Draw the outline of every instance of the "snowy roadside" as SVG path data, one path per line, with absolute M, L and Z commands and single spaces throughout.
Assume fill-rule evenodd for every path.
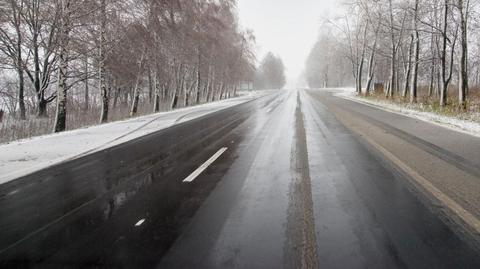
M 63 133 L 46 135 L 17 141 L 5 144 L 0 144 L 0 184 L 4 183 L 61 162 L 67 161 L 129 141 L 172 126 L 185 121 L 190 120 L 267 95 L 272 91 L 256 92 L 245 93 L 239 97 L 180 109 L 168 112 L 164 112 L 116 122 L 69 131 Z
M 435 124 L 460 132 L 466 133 L 475 136 L 480 137 L 480 122 L 460 119 L 459 118 L 436 114 L 432 112 L 424 111 L 412 108 L 407 104 L 404 106 L 386 101 L 369 99 L 357 96 L 354 89 L 347 88 L 345 89 L 338 89 L 332 90 L 335 92 L 335 96 L 368 105 L 391 112 L 411 117 L 416 119 Z

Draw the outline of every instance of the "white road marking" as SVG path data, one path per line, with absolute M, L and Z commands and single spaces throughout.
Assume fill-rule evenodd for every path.
M 142 219 L 138 221 L 135 225 L 135 227 L 141 226 L 145 221 L 145 219 Z
M 191 182 L 197 177 L 206 169 L 223 154 L 223 153 L 229 148 L 226 147 L 222 148 L 218 151 L 209 159 L 198 168 L 186 178 L 182 181 L 187 183 Z

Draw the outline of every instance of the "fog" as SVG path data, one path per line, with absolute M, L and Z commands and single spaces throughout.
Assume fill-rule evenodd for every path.
M 242 27 L 253 29 L 257 40 L 257 47 L 256 49 L 259 60 L 270 50 L 282 58 L 286 67 L 287 77 L 287 87 L 304 86 L 304 82 L 299 78 L 304 68 L 306 59 L 310 50 L 317 39 L 317 34 L 323 17 L 329 16 L 338 9 L 340 0 L 238 0 L 239 17 Z

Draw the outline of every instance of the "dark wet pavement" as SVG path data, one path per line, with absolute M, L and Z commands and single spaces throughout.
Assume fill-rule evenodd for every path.
M 428 204 L 412 191 L 403 175 L 359 137 L 346 128 L 307 91 L 283 91 L 278 93 L 188 122 L 133 141 L 35 174 L 0 186 L 0 267 L 49 267 L 54 268 L 77 267 L 150 268 L 333 268 L 480 268 L 480 259 L 468 238 L 460 237 L 453 226 L 447 225 L 430 208 Z M 217 161 L 191 183 L 181 181 L 223 146 L 229 148 Z M 141 225 L 135 226 L 140 220 L 145 220 Z

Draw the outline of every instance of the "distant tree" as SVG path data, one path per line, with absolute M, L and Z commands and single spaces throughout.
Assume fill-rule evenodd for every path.
M 258 89 L 281 89 L 286 85 L 285 68 L 283 62 L 280 57 L 275 56 L 273 53 L 269 52 L 262 61 L 255 77 L 255 87 Z
M 307 83 L 310 88 L 320 88 L 344 86 L 352 81 L 349 76 L 351 67 L 349 61 L 345 55 L 348 55 L 348 50 L 337 40 L 332 35 L 332 31 L 326 24 L 322 29 L 317 41 L 311 50 L 307 58 L 305 65 L 305 78 Z

